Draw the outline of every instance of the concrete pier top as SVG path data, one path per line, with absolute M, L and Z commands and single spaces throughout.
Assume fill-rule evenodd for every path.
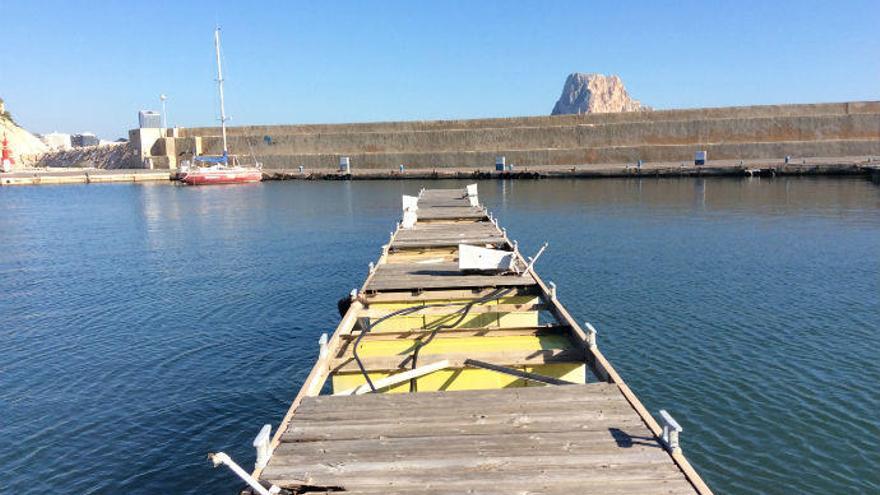
M 0 185 L 4 186 L 19 185 L 32 185 L 124 182 L 169 181 L 172 177 L 168 170 L 119 169 L 111 170 L 89 169 L 63 169 L 28 169 L 20 170 L 10 173 L 0 173 Z

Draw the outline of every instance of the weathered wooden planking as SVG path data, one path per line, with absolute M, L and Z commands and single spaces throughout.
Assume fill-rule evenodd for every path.
M 523 431 L 536 432 L 573 431 L 605 431 L 626 426 L 646 438 L 654 438 L 620 393 L 606 384 L 595 384 L 521 388 L 483 391 L 487 398 L 471 392 L 430 392 L 415 394 L 400 394 L 401 398 L 396 400 L 395 394 L 371 394 L 365 397 L 370 404 L 358 404 L 354 397 L 338 396 L 307 398 L 300 407 L 282 441 L 301 441 L 354 439 L 381 436 L 385 438 L 437 435 L 445 431 L 453 435 L 477 432 L 481 434 Z M 389 399 L 379 401 L 376 396 Z
M 466 244 L 480 246 L 506 247 L 506 240 L 502 237 L 491 236 L 493 237 L 470 237 L 454 238 L 406 241 L 396 241 L 392 247 L 395 250 L 426 248 L 438 248 L 456 246 L 460 244 Z
M 384 493 L 406 493 L 435 488 L 451 489 L 455 493 L 507 488 L 496 493 L 543 493 L 567 493 L 563 488 L 580 492 L 595 483 L 593 493 L 694 493 L 693 489 L 614 384 L 598 384 L 456 392 L 430 392 L 414 394 L 371 394 L 355 397 L 317 397 L 304 400 L 262 477 L 282 487 L 310 486 L 339 486 L 352 493 L 381 488 Z
M 435 199 L 420 199 L 418 206 L 419 209 L 427 208 L 446 207 L 471 207 L 469 200 L 466 198 L 437 198 Z
M 535 285 L 534 279 L 529 273 L 524 276 L 511 275 L 477 274 L 465 273 L 459 270 L 457 263 L 433 263 L 429 264 L 411 263 L 379 264 L 374 276 L 365 289 L 370 290 L 395 290 L 449 288 L 524 286 Z
M 616 481 L 611 484 L 604 480 L 556 481 L 549 483 L 542 481 L 537 477 L 532 483 L 524 484 L 520 482 L 507 483 L 493 478 L 486 482 L 474 482 L 465 487 L 452 485 L 430 486 L 369 486 L 343 492 L 347 495 L 461 495 L 465 492 L 469 495 L 506 495 L 517 494 L 540 495 L 567 495 L 578 494 L 603 495 L 693 495 L 694 491 L 690 484 L 679 479 L 661 480 Z
M 441 220 L 464 219 L 483 219 L 488 218 L 486 211 L 476 207 L 419 207 L 417 215 L 419 220 Z
M 462 188 L 436 188 L 434 189 L 423 189 L 419 195 L 420 199 L 443 198 L 462 198 L 466 197 L 466 189 Z
M 437 332 L 432 329 L 421 328 L 417 329 L 369 332 L 370 341 L 383 340 L 420 340 L 436 333 L 436 337 L 443 338 L 499 337 L 518 336 L 539 336 L 568 335 L 569 327 L 558 325 L 543 325 L 528 327 L 489 327 L 467 328 L 445 328 Z M 343 336 L 343 340 L 353 340 L 358 338 L 362 331 L 356 330 L 350 334 Z
M 587 412 L 565 411 L 567 418 L 563 418 L 561 414 L 551 412 L 544 414 L 526 413 L 473 415 L 466 417 L 430 418 L 407 418 L 391 421 L 339 421 L 335 423 L 299 421 L 293 421 L 282 438 L 282 442 L 307 442 L 311 441 L 422 437 L 428 434 L 439 436 L 476 435 L 530 432 L 535 433 L 574 431 L 610 431 L 614 429 L 633 429 L 644 423 L 630 411 L 622 412 Z
M 297 411 L 312 411 L 342 408 L 349 410 L 362 409 L 366 411 L 376 411 L 425 407 L 445 409 L 452 409 L 470 404 L 481 404 L 487 407 L 499 408 L 506 405 L 519 405 L 523 407 L 537 407 L 541 404 L 556 404 L 589 402 L 603 400 L 619 401 L 622 397 L 617 385 L 605 383 L 592 383 L 584 385 L 573 385 L 554 387 L 532 387 L 489 390 L 475 390 L 448 392 L 420 392 L 416 394 L 370 394 L 356 397 L 336 396 L 320 396 L 304 398 Z
M 501 234 L 500 230 L 493 224 L 489 222 L 473 222 L 464 224 L 432 223 L 422 224 L 416 223 L 412 229 L 405 229 L 398 232 L 398 238 L 431 236 L 444 235 L 452 235 L 464 232 L 468 233 L 472 235 L 476 233 L 484 235 L 495 234 Z
M 462 405 L 454 409 L 423 407 L 414 407 L 407 409 L 387 409 L 378 414 L 374 411 L 360 409 L 306 410 L 298 411 L 296 417 L 298 426 L 319 427 L 341 424 L 345 426 L 362 425 L 371 425 L 392 422 L 400 426 L 408 424 L 469 424 L 475 421 L 485 424 L 501 422 L 508 422 L 526 417 L 530 421 L 556 416 L 559 422 L 585 421 L 616 418 L 632 418 L 632 411 L 627 404 L 603 398 L 592 402 L 532 404 L 515 403 L 499 405 L 482 402 Z M 569 416 L 564 419 L 558 419 L 563 415 Z
M 280 443 L 261 478 L 285 487 L 343 487 L 348 494 L 411 493 L 433 494 L 570 493 L 642 494 L 710 492 L 695 473 L 679 468 L 687 463 L 663 450 L 641 411 L 637 409 L 621 383 L 577 385 L 455 392 L 425 392 L 409 394 L 371 394 L 355 397 L 311 397 L 298 404 L 290 426 L 280 433 Z M 378 269 L 367 279 L 365 302 L 391 301 L 403 303 L 450 299 L 475 299 L 497 287 L 513 287 L 516 292 L 548 291 L 537 279 L 458 272 L 454 252 L 440 254 L 441 260 L 431 258 L 431 248 L 450 248 L 459 243 L 509 245 L 508 239 L 487 218 L 485 209 L 470 207 L 463 190 L 423 191 L 419 203 L 419 221 L 414 229 L 396 231 L 389 250 L 418 254 L 410 263 L 404 258 L 389 265 L 387 253 L 380 260 Z M 525 357 L 509 350 L 492 353 L 490 362 L 509 365 L 514 361 L 584 362 L 583 332 L 564 317 L 566 331 L 579 330 L 575 349 L 540 349 Z M 441 357 L 459 359 L 446 353 L 431 356 L 428 346 L 420 356 L 420 364 Z M 343 365 L 346 343 L 328 365 Z M 394 335 L 402 339 L 414 332 L 401 330 Z M 494 329 L 460 329 L 467 333 Z M 407 356 L 385 356 L 391 362 Z M 367 360 L 368 368 L 382 363 Z M 695 491 L 694 478 L 703 486 Z M 513 330 L 531 333 L 537 328 Z M 334 399 L 357 399 L 346 403 Z
M 494 293 L 496 289 L 492 288 L 472 288 L 474 289 L 454 290 L 405 291 L 364 294 L 363 299 L 367 305 L 378 303 L 404 303 L 423 302 L 428 303 L 439 300 L 443 301 L 448 300 L 476 299 L 484 297 Z M 536 295 L 540 293 L 535 286 L 511 288 L 509 293 L 504 297 Z
M 538 311 L 547 309 L 548 305 L 541 303 L 531 302 L 520 304 L 497 304 L 493 302 L 476 305 L 472 305 L 468 310 L 469 314 L 524 312 Z M 455 305 L 449 306 L 414 306 L 406 316 L 420 316 L 424 315 L 443 316 L 449 316 L 454 319 L 458 311 L 461 311 L 466 303 L 455 303 Z M 360 317 L 379 318 L 387 315 L 397 310 L 397 308 L 392 309 L 386 308 L 377 308 L 373 307 L 362 311 L 359 315 Z
M 326 441 L 282 443 L 275 452 L 279 455 L 276 464 L 305 463 L 311 455 L 353 458 L 367 458 L 375 460 L 384 460 L 411 456 L 424 455 L 426 451 L 446 457 L 466 456 L 470 455 L 481 456 L 504 454 L 515 452 L 531 455 L 545 454 L 562 455 L 573 452 L 600 452 L 615 453 L 624 448 L 643 452 L 648 450 L 662 452 L 662 445 L 652 437 L 643 435 L 644 431 L 639 427 L 633 430 L 597 431 L 572 431 L 540 433 L 509 433 L 494 435 L 457 436 L 449 438 L 430 435 L 416 438 L 383 438 L 376 440 L 332 440 Z
M 405 249 L 451 247 L 462 243 L 477 245 L 506 245 L 506 239 L 503 234 L 493 223 L 483 221 L 463 224 L 435 223 L 417 222 L 413 229 L 402 229 L 397 232 L 391 246 L 392 250 Z

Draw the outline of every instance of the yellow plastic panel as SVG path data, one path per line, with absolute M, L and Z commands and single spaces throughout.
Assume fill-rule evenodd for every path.
M 490 353 L 508 351 L 535 351 L 547 349 L 567 349 L 573 346 L 567 337 L 563 335 L 547 335 L 543 336 L 525 335 L 492 337 L 471 337 L 447 338 L 437 337 L 420 351 L 422 355 L 431 354 L 457 354 L 466 353 L 470 354 L 475 358 L 479 358 L 479 353 Z M 389 340 L 369 340 L 368 338 L 361 342 L 358 352 L 361 357 L 372 357 L 402 355 L 406 355 L 412 352 L 414 343 L 411 339 Z
M 417 379 L 417 391 L 429 391 L 482 390 L 529 386 L 545 386 L 541 384 L 520 379 L 513 376 L 488 370 L 468 368 L 466 369 L 448 369 L 435 372 Z M 585 364 L 573 363 L 555 363 L 529 367 L 516 367 L 518 369 L 558 378 L 576 383 L 585 383 Z M 366 383 L 361 373 L 353 372 L 341 374 L 333 374 L 332 383 L 334 392 L 353 388 Z M 383 390 L 382 393 L 403 393 L 410 392 L 410 382 L 406 382 Z M 379 372 L 370 373 L 371 380 L 376 380 L 389 376 L 389 373 Z

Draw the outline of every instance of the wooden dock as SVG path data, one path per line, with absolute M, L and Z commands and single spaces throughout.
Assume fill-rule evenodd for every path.
M 560 493 L 623 494 L 708 494 L 712 493 L 687 461 L 678 442 L 679 425 L 665 413 L 660 415 L 663 426 L 649 413 L 597 348 L 593 327 L 581 328 L 556 298 L 555 287 L 544 283 L 496 221 L 463 190 L 423 190 L 418 197 L 415 223 L 409 229 L 399 224 L 359 291 L 354 291 L 341 321 L 332 336 L 321 340 L 319 357 L 271 441 L 266 433 L 254 443 L 259 455 L 253 476 L 267 487 L 274 485 L 289 493 L 416 494 L 555 494 Z M 459 270 L 460 244 L 505 250 L 513 254 L 513 268 L 494 272 Z

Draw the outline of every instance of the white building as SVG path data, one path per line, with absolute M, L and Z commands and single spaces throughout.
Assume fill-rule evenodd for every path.
M 71 135 L 65 133 L 53 132 L 43 135 L 41 138 L 44 143 L 51 149 L 56 150 L 64 150 L 72 148 L 71 141 Z

